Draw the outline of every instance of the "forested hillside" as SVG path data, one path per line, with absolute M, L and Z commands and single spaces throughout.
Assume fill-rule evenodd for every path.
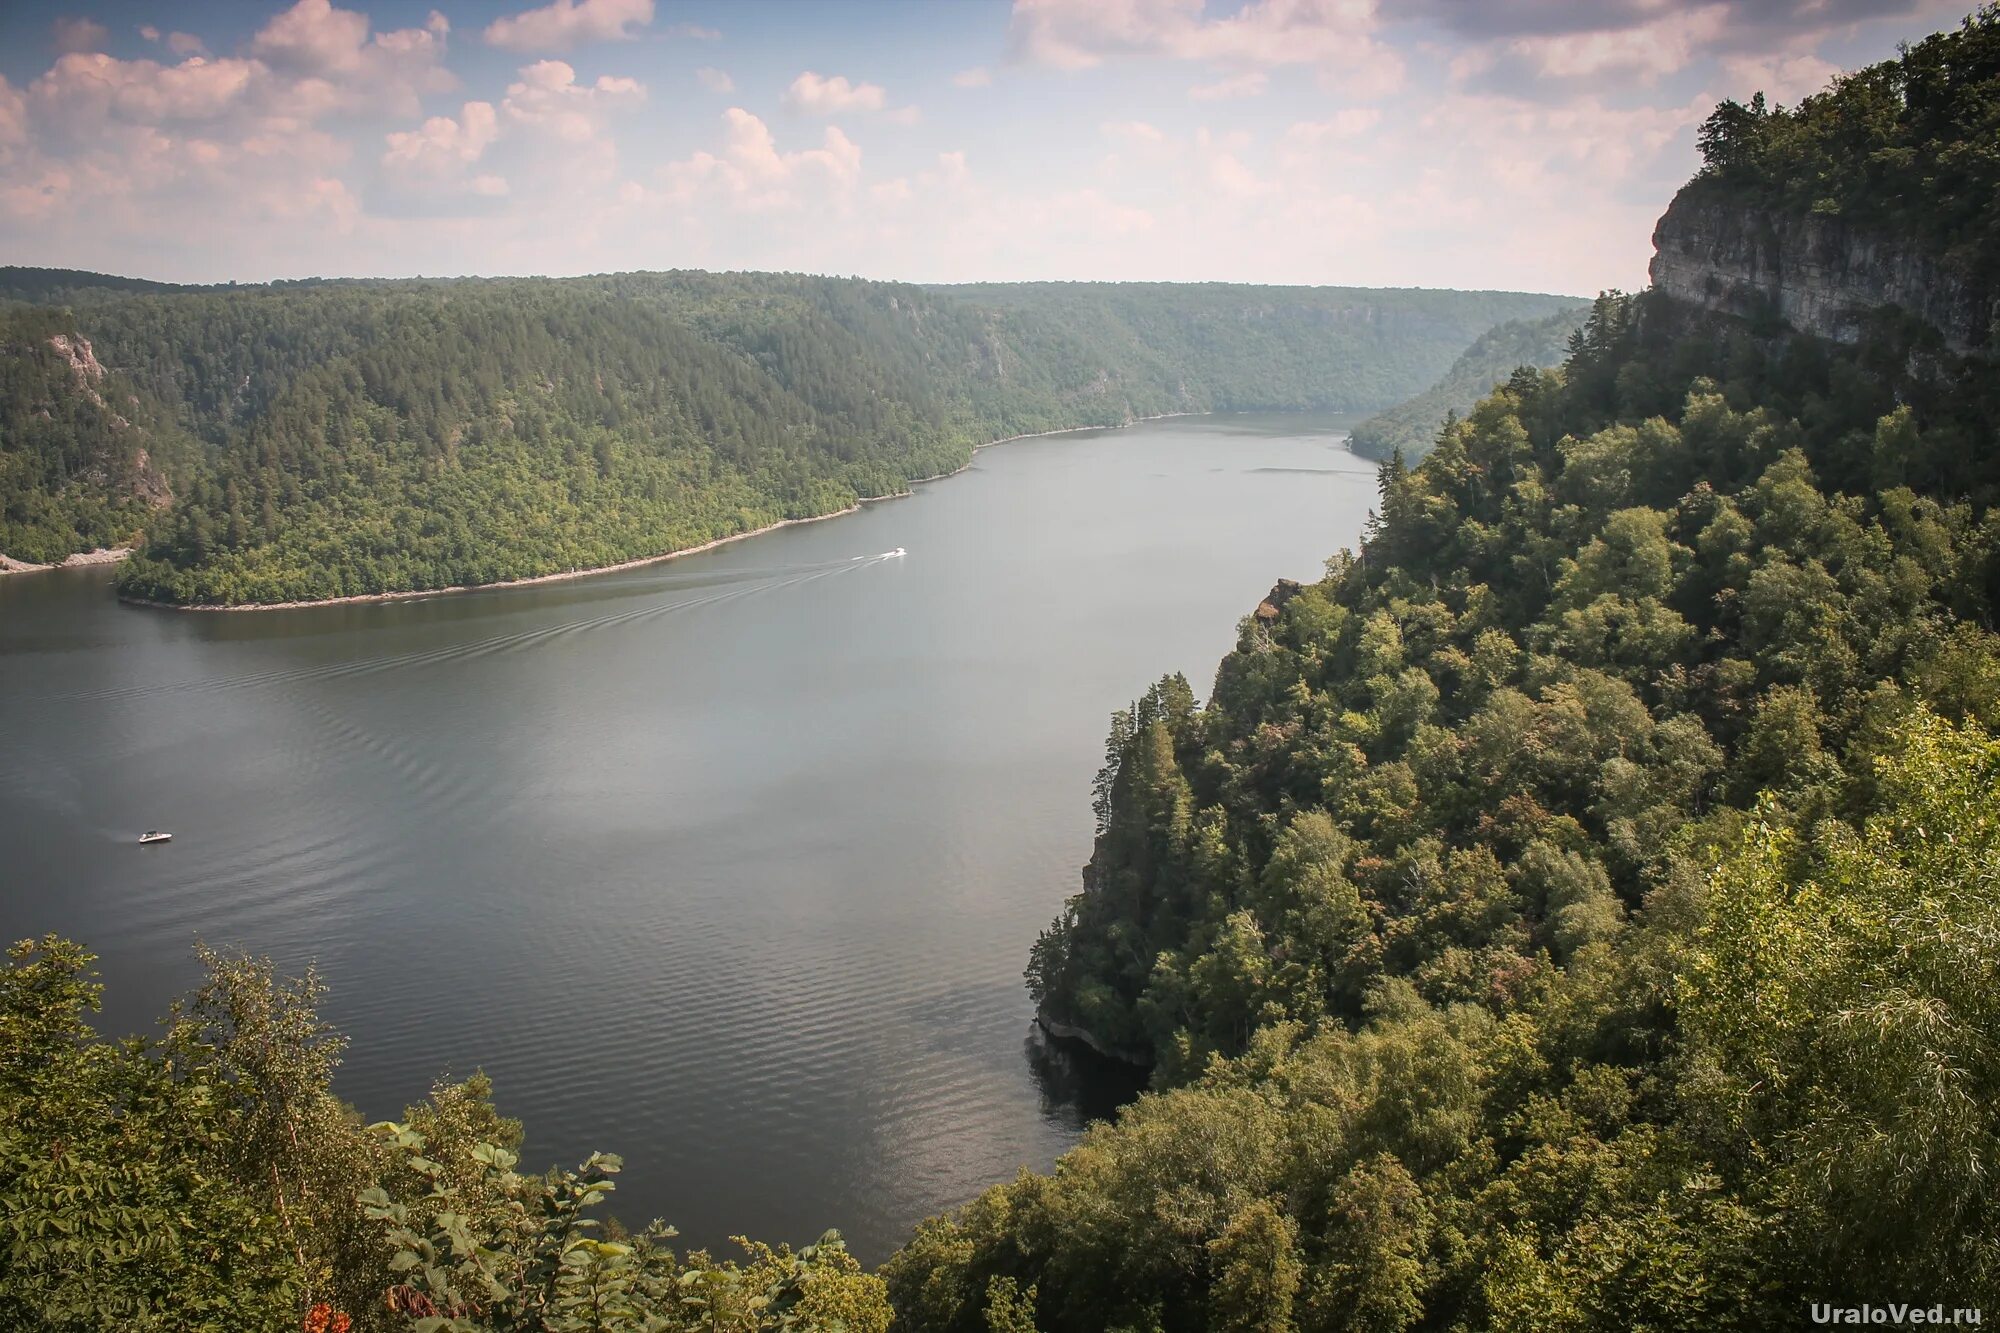
M 1888 309 L 1858 346 L 1839 347 L 1645 297 L 1600 299 L 1561 370 L 1522 370 L 1449 430 L 1415 470 L 1384 464 L 1380 521 L 1313 586 L 1275 588 L 1199 702 L 1185 680 L 1165 679 L 1113 724 L 1085 887 L 1036 946 L 1027 978 L 1048 1019 L 1153 1064 L 1157 1093 L 1097 1130 L 1048 1177 L 1026 1176 L 925 1227 L 887 1269 L 899 1321 L 920 1329 L 1763 1329 L 1801 1325 L 1810 1301 L 1988 1307 L 2000 1300 L 2000 991 L 2000 635 L 2000 403 L 1992 361 L 1940 352 L 1936 331 Z M 2000 105 L 2000 9 L 1803 103 L 1746 158 L 1737 108 L 1723 107 L 1703 135 L 1711 173 L 1781 209 L 1828 142 L 1906 143 L 1929 165 L 1992 151 L 1976 120 L 1940 113 L 1933 70 L 1953 70 L 1952 106 Z M 1992 204 L 1956 193 L 1982 178 L 1938 171 L 1924 181 L 1946 218 Z
M 1574 307 L 1576 301 L 1511 293 L 1405 289 L 1286 288 L 1222 284 L 1032 283 L 968 285 L 933 289 L 999 313 L 999 325 L 1026 348 L 1043 345 L 1060 358 L 1148 366 L 1157 392 L 1191 395 L 1212 410 L 1354 410 L 1394 403 L 1423 387 L 1486 331 L 1503 322 Z M 1435 367 L 1428 375 L 1412 377 L 1418 364 Z
M 1987 351 L 1953 354 L 1911 311 L 1883 310 L 1851 347 L 1645 295 L 1597 300 L 1562 367 L 1514 372 L 1411 467 L 1383 464 L 1380 519 L 1311 586 L 1282 584 L 1243 623 L 1206 699 L 1170 676 L 1113 721 L 1085 884 L 1034 948 L 1027 979 L 1045 1017 L 1153 1065 L 1155 1089 L 1041 1175 L 1027 1173 L 924 1225 L 877 1278 L 832 1242 L 796 1254 L 751 1246 L 736 1265 L 582 1224 L 615 1161 L 540 1178 L 515 1172 L 518 1129 L 492 1110 L 483 1081 L 444 1086 L 400 1123 L 361 1130 L 326 1090 L 338 1043 L 311 1014 L 315 990 L 226 957 L 155 1043 L 106 1044 L 88 1030 L 88 957 L 60 939 L 18 946 L 0 984 L 0 1323 L 27 1328 L 472 1330 L 885 1329 L 973 1333 L 1762 1330 L 1812 1323 L 1811 1302 L 1974 1312 L 2000 1303 L 2000 544 L 2000 375 Z M 1704 130 L 1702 193 L 1727 187 L 1784 220 L 1822 196 L 1929 245 L 1972 246 L 1964 272 L 1994 271 L 1988 111 L 2000 103 L 2000 6 L 1804 103 L 1746 157 L 1742 107 L 1726 104 Z M 821 398 L 747 369 L 794 324 L 717 278 L 699 303 L 734 338 L 690 337 L 745 367 L 744 396 L 777 412 Z M 535 420 L 519 401 L 473 377 L 399 413 L 444 423 L 462 399 Z M 331 402 L 395 369 L 361 358 L 310 383 Z M 794 418 L 802 434 L 873 410 L 865 393 Z M 992 383 L 959 362 L 965 398 L 936 400 L 948 426 Z M 1931 196 L 1872 202 L 1847 186 L 1853 172 Z M 1049 368 L 1038 402 L 1059 413 L 1078 382 Z M 1824 145 L 1853 142 L 1889 156 L 1833 168 Z M 128 373 L 168 403 L 186 403 L 135 354 Z M 883 289 L 868 319 L 903 319 L 908 289 Z M 939 299 L 921 319 L 1009 320 Z M 329 411 L 308 421 L 357 432 L 388 419 Z M 671 423 L 680 405 L 665 392 L 631 409 Z M 617 331 L 605 335 L 606 384 L 620 383 Z M 235 363 L 204 381 L 237 403 Z M 272 475 L 312 470 L 271 444 Z M 566 403 L 581 370 L 545 391 Z
M 73 321 L 60 311 L 0 307 L 0 554 L 35 564 L 56 561 L 74 552 L 131 541 L 173 497 L 175 481 L 186 477 L 197 461 L 198 447 L 151 396 L 142 394 L 129 377 L 106 371 Z
M 1509 321 L 1491 328 L 1464 351 L 1438 381 L 1419 394 L 1356 425 L 1350 433 L 1349 448 L 1360 457 L 1386 461 L 1399 449 L 1407 460 L 1416 460 L 1433 447 L 1448 416 L 1463 415 L 1519 367 L 1548 368 L 1562 364 L 1589 308 L 1580 306 L 1535 319 Z
M 1065 285 L 940 289 L 773 274 L 627 274 L 568 280 L 289 283 L 265 287 L 167 289 L 88 274 L 6 269 L 0 293 L 63 306 L 10 305 L 15 320 L 73 327 L 184 435 L 201 441 L 157 516 L 135 512 L 126 482 L 98 467 L 75 403 L 39 432 L 10 424 L 39 408 L 10 396 L 1 505 L 38 554 L 144 529 L 144 551 L 120 575 L 128 596 L 187 603 L 272 602 L 494 582 L 657 555 L 788 519 L 826 514 L 964 464 L 975 445 L 1009 435 L 1173 412 L 1252 407 L 1363 408 L 1412 392 L 1493 322 L 1552 308 L 1559 298 L 1509 294 L 1190 286 Z

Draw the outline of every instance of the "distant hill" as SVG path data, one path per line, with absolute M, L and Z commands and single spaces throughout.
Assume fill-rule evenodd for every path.
M 789 519 L 826 514 L 964 464 L 977 444 L 1012 434 L 1125 422 L 1156 413 L 1256 409 L 1364 410 L 1403 398 L 1434 378 L 1473 337 L 1496 323 L 1566 307 L 1565 297 L 1512 293 L 1146 284 L 1035 284 L 940 288 L 783 274 L 633 273 L 562 279 L 339 281 L 186 288 L 65 271 L 0 269 L 0 293 L 46 297 L 42 304 L 0 306 L 34 336 L 14 341 L 18 356 L 47 365 L 55 337 L 83 338 L 133 407 L 174 439 L 194 441 L 135 510 L 130 470 L 95 465 L 111 436 L 48 403 L 89 404 L 76 377 L 37 380 L 0 407 L 18 426 L 0 438 L 0 553 L 58 556 L 139 524 L 145 549 L 120 574 L 125 592 L 153 600 L 225 604 L 300 600 L 493 582 L 658 555 Z
M 1486 331 L 1464 351 L 1438 381 L 1421 393 L 1358 424 L 1350 434 L 1349 448 L 1359 456 L 1387 460 L 1399 447 L 1410 461 L 1430 451 L 1448 414 L 1463 414 L 1522 365 L 1539 369 L 1559 365 L 1566 357 L 1571 336 L 1581 327 L 1590 307 L 1581 304 L 1537 318 L 1508 321 Z
M 1540 317 L 1577 305 L 1574 298 L 1480 291 L 1148 283 L 1023 283 L 951 286 L 932 289 L 1005 314 L 1023 327 L 1066 336 L 1100 353 L 1116 351 L 1172 362 L 1176 374 L 1201 387 L 1214 410 L 1363 410 L 1407 398 L 1444 371 L 1474 337 L 1506 321 Z M 1435 368 L 1418 376 L 1419 365 Z
M 56 303 L 75 293 L 85 291 L 104 291 L 126 293 L 162 293 L 198 290 L 187 286 L 78 270 L 13 266 L 0 266 L 0 298 L 43 304 Z

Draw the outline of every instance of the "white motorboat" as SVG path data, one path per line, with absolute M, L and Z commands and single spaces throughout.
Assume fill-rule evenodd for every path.
M 141 845 L 170 842 L 173 836 L 171 832 L 149 830 L 142 834 L 138 840 Z

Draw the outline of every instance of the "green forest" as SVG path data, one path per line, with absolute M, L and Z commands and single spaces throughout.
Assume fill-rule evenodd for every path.
M 0 979 L 0 1325 L 36 1330 L 924 1330 L 955 1333 L 1740 1330 L 1803 1327 L 1811 1301 L 2000 1308 L 2000 508 L 2000 381 L 1988 355 L 1943 352 L 1933 331 L 1885 317 L 1861 344 L 1838 347 L 1638 294 L 1594 302 L 1561 367 L 1520 369 L 1439 435 L 1427 456 L 1382 463 L 1380 512 L 1360 545 L 1245 618 L 1206 698 L 1169 676 L 1111 721 L 1084 884 L 1033 948 L 1026 980 L 1044 1016 L 1152 1069 L 1152 1089 L 1042 1174 L 1026 1173 L 921 1226 L 879 1273 L 863 1272 L 833 1234 L 806 1248 L 680 1253 L 668 1228 L 600 1224 L 617 1159 L 531 1175 L 484 1079 L 442 1084 L 398 1121 L 366 1126 L 328 1090 L 341 1043 L 314 1014 L 320 983 L 222 954 L 153 1040 L 97 1037 L 89 954 L 59 938 L 20 943 Z M 1716 111 L 1694 188 L 1806 208 L 1792 183 L 1829 172 L 1826 143 L 1902 143 L 1936 199 L 1910 246 L 1979 246 L 1971 272 L 1993 261 L 2000 195 L 1966 158 L 1990 157 L 2000 90 L 2000 7 L 1780 113 Z M 176 405 L 174 379 L 97 334 L 142 392 Z M 335 456 L 337 432 L 312 453 L 269 455 L 279 478 Z M 304 294 L 375 318 L 367 291 Z M 218 360 L 209 385 L 232 396 L 241 371 Z M 313 380 L 335 402 L 354 367 Z M 424 401 L 477 401 L 473 382 Z
M 1720 198 L 1784 212 L 1838 219 L 1868 231 L 1909 239 L 1988 289 L 2000 275 L 2000 107 L 1991 93 L 2000 58 L 2000 36 L 1988 2 L 1956 32 L 1935 36 L 1906 49 L 1901 56 L 1837 78 L 1828 88 L 1790 109 L 1769 105 L 1760 92 L 1748 103 L 1724 102 L 1706 122 L 1698 140 L 1706 168 L 1690 188 L 1698 198 Z
M 1416 460 L 1432 448 L 1448 418 L 1463 415 L 1520 367 L 1551 368 L 1563 363 L 1589 309 L 1581 306 L 1535 319 L 1513 320 L 1493 327 L 1464 351 L 1438 381 L 1417 395 L 1357 424 L 1350 433 L 1348 448 L 1360 457 L 1383 461 L 1401 451 L 1406 460 Z
M 977 445 L 1012 435 L 1175 412 L 1380 406 L 1418 389 L 1491 324 L 1556 307 L 1561 298 L 1501 293 L 1185 285 L 1061 284 L 941 289 L 777 274 L 628 274 L 565 280 L 330 282 L 190 290 L 51 270 L 0 270 L 0 552 L 31 561 L 124 541 L 142 548 L 119 574 L 125 596 L 174 603 L 239 605 L 480 584 L 614 564 L 843 508 L 964 465 Z M 95 369 L 74 371 L 55 342 L 93 349 Z

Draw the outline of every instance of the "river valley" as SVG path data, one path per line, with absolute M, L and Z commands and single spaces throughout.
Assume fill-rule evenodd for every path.
M 631 1223 L 662 1215 L 692 1244 L 720 1245 L 734 1232 L 799 1243 L 836 1224 L 867 1263 L 882 1260 L 916 1221 L 1026 1167 L 1044 1168 L 1128 1088 L 1035 1051 L 1021 967 L 1091 851 L 1090 791 L 1110 716 L 1165 671 L 1183 671 L 1203 696 L 1237 625 L 1279 577 L 1313 579 L 1327 554 L 1356 543 L 1375 497 L 1374 468 L 1344 452 L 1336 419 L 1197 417 L 1006 444 L 911 497 L 639 570 L 546 586 L 251 615 L 192 615 L 119 606 L 100 567 L 0 579 L 0 933 L 74 935 L 102 955 L 109 1030 L 142 1031 L 195 979 L 194 940 L 270 954 L 288 969 L 316 960 L 330 986 L 325 1014 L 353 1039 L 337 1089 L 372 1119 L 394 1116 L 442 1074 L 490 1073 L 501 1109 L 527 1122 L 526 1166 L 574 1161 L 598 1147 L 627 1161 L 611 1211 Z M 173 830 L 172 844 L 136 846 L 147 828 Z

